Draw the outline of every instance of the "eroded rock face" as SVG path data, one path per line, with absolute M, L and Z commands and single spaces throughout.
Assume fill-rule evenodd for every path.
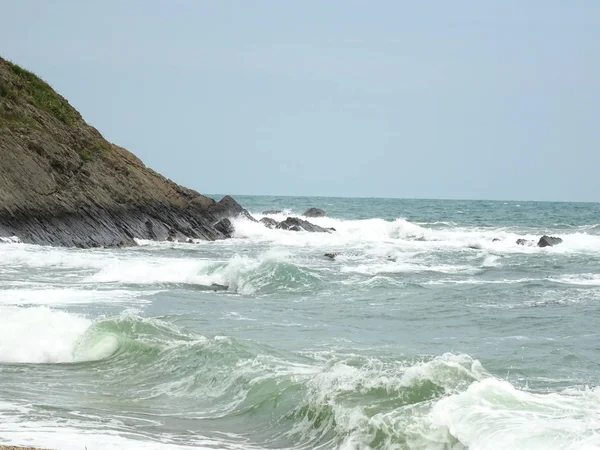
M 256 222 L 256 219 L 250 215 L 248 211 L 246 210 L 234 200 L 231 196 L 227 195 L 218 202 L 211 205 L 207 208 L 209 213 L 218 220 L 225 218 L 229 218 L 242 217 L 252 221 Z
M 214 226 L 214 228 L 228 238 L 232 237 L 234 232 L 234 227 L 230 220 L 228 218 L 224 218 L 217 222 Z
M 293 231 L 321 232 L 329 233 L 331 231 L 329 230 L 313 224 L 307 221 L 294 217 L 288 217 L 287 219 L 279 223 L 276 228 L 281 229 Z
M 248 213 L 229 196 L 218 202 L 175 183 L 148 168 L 130 152 L 105 140 L 97 130 L 86 123 L 81 116 L 67 101 L 34 75 L 0 58 L 0 237 L 16 236 L 24 243 L 81 247 L 120 246 L 135 245 L 135 238 L 185 241 L 189 238 L 207 240 L 221 239 L 227 236 L 213 226 L 220 220 Z M 52 101 L 50 108 L 35 102 L 39 90 Z
M 261 223 L 266 227 L 271 229 L 277 227 L 278 223 L 277 221 L 271 218 L 265 217 L 259 220 L 260 224 Z
M 317 208 L 312 207 L 312 208 L 307 209 L 303 214 L 303 216 L 308 217 L 314 217 L 312 218 L 319 217 L 324 217 L 326 216 L 326 212 L 324 210 Z
M 562 243 L 563 241 L 561 238 L 544 235 L 545 236 L 542 236 L 538 242 L 538 247 L 542 247 L 553 246 Z

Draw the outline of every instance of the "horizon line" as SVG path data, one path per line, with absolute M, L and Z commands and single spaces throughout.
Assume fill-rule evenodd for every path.
M 319 195 L 302 195 L 280 194 L 243 194 L 239 193 L 231 194 L 209 193 L 205 193 L 201 195 L 212 197 L 222 197 L 229 195 L 232 197 L 273 197 L 298 198 L 319 198 L 342 199 L 374 199 L 397 200 L 416 200 L 439 201 L 474 201 L 528 203 L 582 203 L 595 204 L 600 203 L 600 200 L 596 201 L 586 200 L 540 200 L 496 199 L 474 198 L 441 198 L 419 197 L 397 197 L 375 196 L 361 196 Z

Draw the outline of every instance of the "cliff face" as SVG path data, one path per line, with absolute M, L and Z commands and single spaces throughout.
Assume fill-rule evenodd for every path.
M 133 244 L 133 238 L 158 239 L 191 237 L 212 240 L 225 237 L 213 226 L 219 220 L 244 210 L 229 197 L 218 203 L 194 191 L 178 185 L 148 168 L 130 152 L 105 140 L 97 130 L 85 123 L 80 114 L 47 84 L 31 73 L 5 60 L 0 57 L 0 237 L 16 236 L 29 243 L 86 247 Z

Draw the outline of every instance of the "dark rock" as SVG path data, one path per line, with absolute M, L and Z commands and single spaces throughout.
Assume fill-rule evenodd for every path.
M 224 291 L 228 290 L 228 286 L 215 283 L 214 283 L 209 287 L 214 291 Z
M 263 215 L 269 215 L 280 214 L 283 212 L 280 210 L 267 210 L 262 212 Z
M 494 238 L 493 237 L 492 242 L 497 242 L 502 240 L 498 238 Z
M 325 217 L 326 215 L 325 211 L 321 209 L 312 207 L 306 210 L 303 214 L 304 215 L 302 216 L 315 218 L 316 217 Z
M 226 237 L 231 238 L 234 232 L 234 228 L 233 225 L 229 219 L 227 218 L 223 218 L 225 219 L 222 219 L 214 225 L 214 228 Z
M 329 233 L 330 231 L 326 229 L 313 224 L 307 221 L 294 217 L 288 217 L 287 219 L 279 223 L 276 228 L 279 229 L 294 231 L 320 232 L 324 232 Z
M 516 242 L 518 245 L 522 245 L 531 246 L 535 244 L 534 241 L 529 240 L 520 238 Z
M 563 241 L 561 238 L 544 235 L 540 239 L 537 243 L 538 247 L 542 247 L 553 246 L 562 243 Z
M 260 224 L 261 223 L 266 227 L 271 229 L 277 227 L 278 223 L 278 222 L 271 218 L 265 217 L 259 220 Z
M 228 286 L 215 283 L 208 285 L 192 284 L 187 286 L 187 289 L 199 291 L 211 291 L 215 292 L 222 291 L 226 291 L 228 290 Z
M 148 236 L 151 238 L 149 239 L 156 239 L 156 234 L 154 233 L 152 221 L 149 219 L 147 220 L 146 220 L 145 224 Z
M 208 207 L 208 210 L 216 220 L 220 220 L 224 218 L 235 218 L 240 216 L 252 221 L 256 222 L 256 219 L 251 216 L 247 210 L 246 210 L 234 200 L 231 196 L 227 195 L 218 202 Z
M 324 256 L 331 259 L 332 260 L 334 259 L 342 253 L 337 252 L 335 253 L 325 253 Z
M 103 247 L 108 249 L 111 248 L 118 248 L 129 247 L 133 246 L 129 243 L 125 243 L 127 242 L 120 241 L 120 242 L 114 244 L 108 245 L 106 245 Z

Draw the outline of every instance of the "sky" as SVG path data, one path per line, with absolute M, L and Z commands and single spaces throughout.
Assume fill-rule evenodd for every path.
M 3 3 L 0 31 L 0 54 L 43 77 L 109 140 L 130 150 L 152 168 L 179 183 L 205 193 L 268 195 L 581 201 L 600 201 L 600 2 L 595 1 L 332 1 L 70 0 L 22 0 Z

